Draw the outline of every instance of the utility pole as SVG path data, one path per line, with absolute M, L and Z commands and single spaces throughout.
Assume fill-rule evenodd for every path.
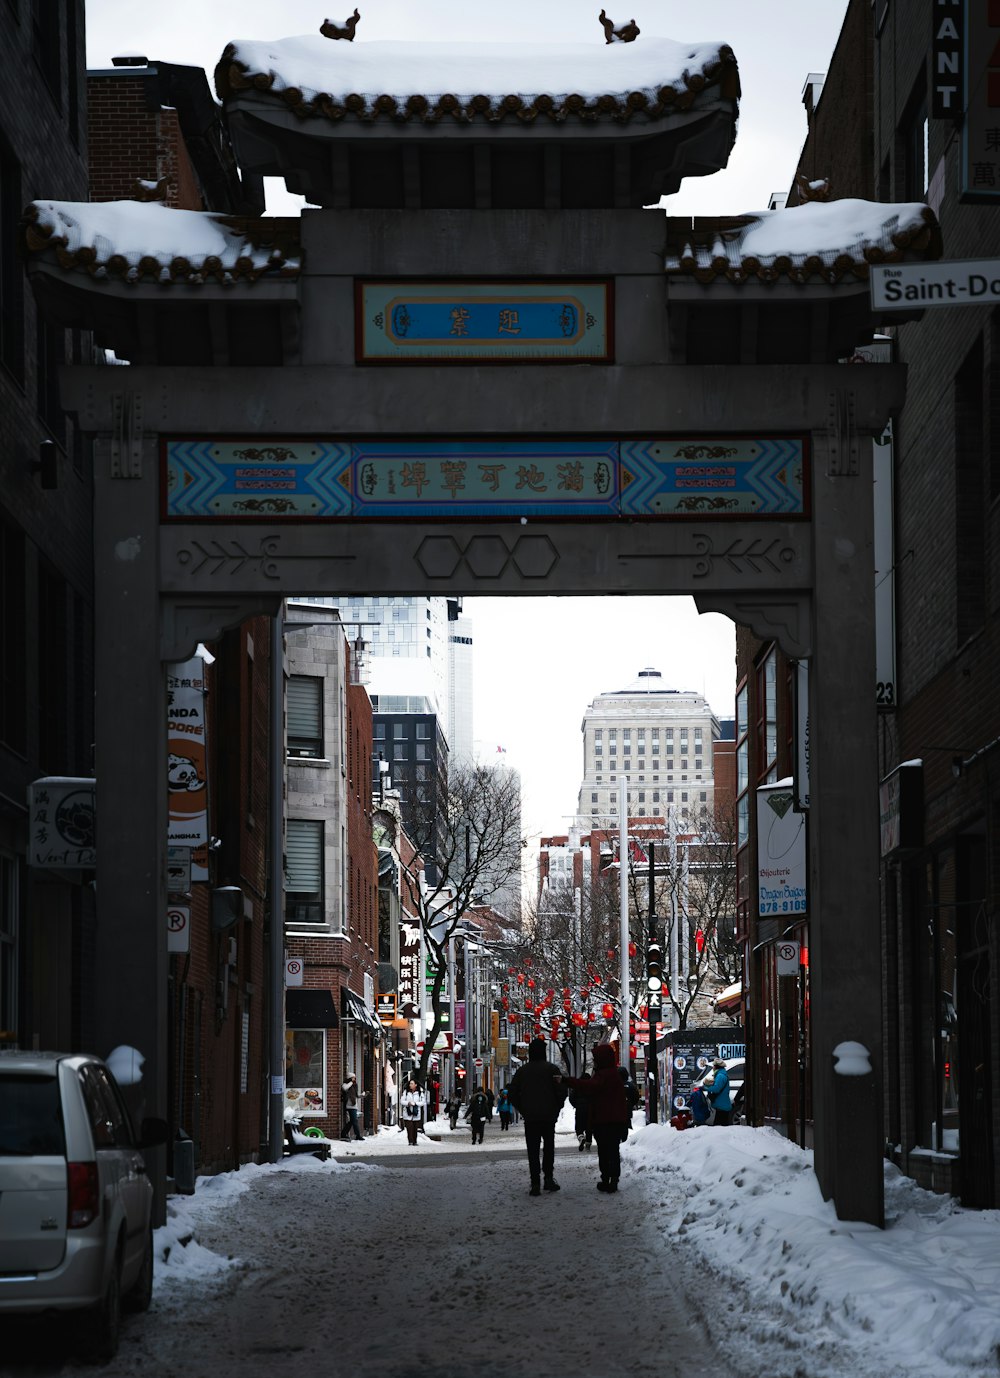
M 628 1069 L 629 1064 L 630 1014 L 629 968 L 628 877 L 628 776 L 618 776 L 619 803 L 620 943 L 621 956 L 620 969 L 621 992 L 620 997 L 621 1060 Z
M 662 951 L 658 940 L 655 894 L 655 842 L 649 842 L 648 887 L 647 1005 L 648 1031 L 646 1104 L 647 1112 L 647 1123 L 657 1123 L 659 1102 L 657 1047 L 657 1032 L 662 1013 Z

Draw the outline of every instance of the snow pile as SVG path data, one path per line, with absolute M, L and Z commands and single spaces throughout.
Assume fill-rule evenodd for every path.
M 286 257 L 278 245 L 256 245 L 243 229 L 212 213 L 168 208 L 156 202 L 118 201 L 87 203 L 37 199 L 28 207 L 28 248 L 34 251 L 55 247 L 63 267 L 83 266 L 98 279 L 118 271 L 128 282 L 149 275 L 165 283 L 181 278 L 195 282 L 212 273 L 228 281 L 237 276 L 255 277 L 264 272 L 298 270 L 298 259 Z
M 710 244 L 686 244 L 679 255 L 666 257 L 667 272 L 726 272 L 734 276 L 760 268 L 807 265 L 819 271 L 900 258 L 906 249 L 924 249 L 931 245 L 937 233 L 937 220 L 925 203 L 879 203 L 847 198 L 839 201 L 813 202 L 774 211 L 756 212 L 746 216 L 743 223 L 717 229 Z
M 638 92 L 655 106 L 664 88 L 699 91 L 712 81 L 723 62 L 733 62 L 730 48 L 717 42 L 687 43 L 644 37 L 635 43 L 589 44 L 436 43 L 395 41 L 333 42 L 322 36 L 307 35 L 270 41 L 235 40 L 228 45 L 217 70 L 218 93 L 225 99 L 227 82 L 239 88 L 239 72 L 258 78 L 253 87 L 294 95 L 294 102 L 310 103 L 326 97 L 340 104 L 361 96 L 361 107 L 349 106 L 354 114 L 376 109 L 380 97 L 403 99 L 418 93 L 432 103 L 450 95 L 462 106 L 485 97 L 485 109 L 494 110 L 514 95 L 527 105 L 543 94 L 560 106 L 573 95 L 589 102 L 615 93 L 623 100 Z
M 724 1273 L 736 1272 L 761 1310 L 777 1305 L 789 1322 L 832 1333 L 838 1342 L 861 1344 L 870 1358 L 875 1345 L 885 1350 L 886 1366 L 912 1364 L 919 1372 L 932 1357 L 942 1375 L 959 1371 L 953 1365 L 988 1366 L 993 1373 L 1000 1358 L 1000 1212 L 963 1210 L 953 1199 L 923 1191 L 888 1162 L 885 1169 L 887 1223 L 884 1232 L 862 1223 L 838 1221 L 833 1205 L 823 1201 L 813 1170 L 813 1155 L 771 1130 L 742 1127 L 677 1131 L 668 1126 L 644 1126 L 623 1149 L 623 1161 L 634 1170 L 682 1174 L 693 1186 L 672 1227 Z

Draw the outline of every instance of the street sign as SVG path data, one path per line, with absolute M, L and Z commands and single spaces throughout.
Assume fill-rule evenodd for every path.
M 303 985 L 303 973 L 304 965 L 302 960 L 298 958 L 291 958 L 286 960 L 285 965 L 285 987 L 295 987 Z
M 776 944 L 777 974 L 780 976 L 797 975 L 799 966 L 799 943 L 795 941 L 781 940 Z
M 169 953 L 187 953 L 190 949 L 190 906 L 170 905 L 167 910 L 167 947 Z
M 474 1059 L 474 1065 L 477 1070 L 481 1070 L 483 1067 L 483 1059 L 478 1057 Z
M 910 310 L 930 307 L 975 304 L 994 306 L 1000 299 L 1000 259 L 959 260 L 900 265 L 872 265 L 870 269 L 870 289 L 872 308 L 884 310 Z

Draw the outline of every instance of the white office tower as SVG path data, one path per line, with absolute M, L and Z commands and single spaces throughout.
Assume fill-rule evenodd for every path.
M 659 670 L 645 667 L 634 681 L 617 690 L 600 694 L 589 706 L 582 722 L 584 775 L 578 798 L 578 822 L 581 827 L 606 825 L 619 818 L 618 778 L 628 777 L 628 816 L 663 821 L 672 805 L 676 823 L 693 827 L 714 813 L 713 743 L 720 735 L 720 723 L 701 693 L 668 688 Z
M 317 597 L 302 601 L 337 608 L 348 640 L 354 642 L 359 633 L 366 644 L 366 673 L 363 677 L 373 702 L 378 699 L 379 711 L 435 713 L 443 725 L 448 721 L 448 684 L 449 644 L 448 600 L 442 597 L 356 597 L 349 599 Z
M 454 761 L 471 762 L 474 758 L 473 721 L 473 621 L 462 614 L 462 599 L 448 599 L 449 620 L 448 671 L 448 712 L 445 728 L 450 751 L 450 759 Z

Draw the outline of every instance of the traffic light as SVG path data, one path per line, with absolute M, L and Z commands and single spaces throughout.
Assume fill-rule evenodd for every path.
M 661 1011 L 662 991 L 662 951 L 658 942 L 654 939 L 647 945 L 647 986 L 648 1016 L 651 1023 L 659 1020 Z

